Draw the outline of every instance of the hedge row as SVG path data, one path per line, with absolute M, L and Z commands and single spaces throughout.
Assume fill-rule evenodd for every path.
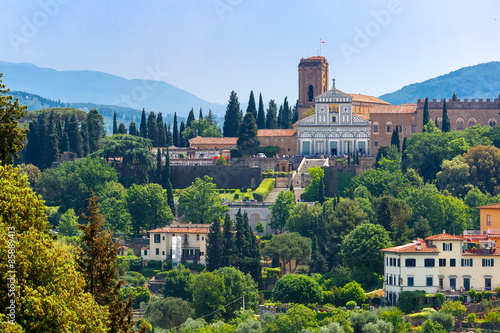
M 288 177 L 289 173 L 287 172 L 267 172 L 267 171 L 262 173 L 262 177 L 265 178 L 283 177 Z
M 240 189 L 237 189 L 234 194 L 234 200 L 238 200 L 240 198 L 241 194 L 241 193 Z
M 260 202 L 262 202 L 267 196 L 275 186 L 275 179 L 271 178 L 268 178 L 263 180 L 259 187 L 255 190 L 253 194 L 254 198 L 255 199 Z

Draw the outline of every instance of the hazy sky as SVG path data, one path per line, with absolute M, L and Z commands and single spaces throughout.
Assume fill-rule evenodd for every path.
M 208 101 L 226 104 L 232 89 L 236 91 L 241 102 L 247 102 L 250 91 L 261 92 L 266 103 L 271 97 L 281 102 L 286 95 L 293 102 L 297 97 L 297 68 L 300 58 L 318 55 L 320 39 L 324 40 L 321 51 L 330 64 L 330 78 L 336 78 L 337 87 L 343 91 L 377 96 L 463 67 L 500 59 L 500 1 L 446 1 L 424 0 L 403 1 L 287 0 L 119 0 L 114 1 L 82 0 L 45 0 L 37 1 L 1 0 L 0 5 L 0 61 L 27 62 L 60 70 L 95 70 L 129 78 L 159 79 L 191 92 Z

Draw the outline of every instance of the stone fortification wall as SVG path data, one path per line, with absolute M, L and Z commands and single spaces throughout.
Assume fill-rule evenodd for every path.
M 171 180 L 173 188 L 178 189 L 182 189 L 188 187 L 195 181 L 197 177 L 202 178 L 207 175 L 213 178 L 217 188 L 225 189 L 229 188 L 234 189 L 245 189 L 249 188 L 256 189 L 260 184 L 262 180 L 261 169 L 257 167 L 243 166 L 217 166 L 171 166 Z

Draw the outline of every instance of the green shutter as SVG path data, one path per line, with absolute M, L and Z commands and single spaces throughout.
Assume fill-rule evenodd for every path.
M 445 243 L 442 244 L 443 250 L 444 252 L 445 250 Z
M 464 267 L 464 259 L 461 259 L 461 266 Z
M 452 251 L 452 243 L 450 243 L 450 251 Z
M 486 261 L 483 257 L 482 262 L 482 267 L 485 267 L 486 265 Z
M 494 260 L 492 257 L 491 262 L 491 267 L 494 267 Z
M 473 260 L 471 257 L 470 262 L 470 267 L 474 266 L 473 265 Z

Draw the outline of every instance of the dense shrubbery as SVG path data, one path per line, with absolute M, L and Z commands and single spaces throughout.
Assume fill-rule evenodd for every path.
M 258 149 L 258 153 L 263 153 L 269 158 L 273 157 L 278 154 L 279 154 L 280 148 L 281 147 L 275 146 L 267 146 L 263 147 L 259 147 Z
M 258 188 L 254 191 L 253 195 L 256 200 L 260 202 L 262 202 L 272 190 L 275 186 L 275 179 L 264 179 Z

